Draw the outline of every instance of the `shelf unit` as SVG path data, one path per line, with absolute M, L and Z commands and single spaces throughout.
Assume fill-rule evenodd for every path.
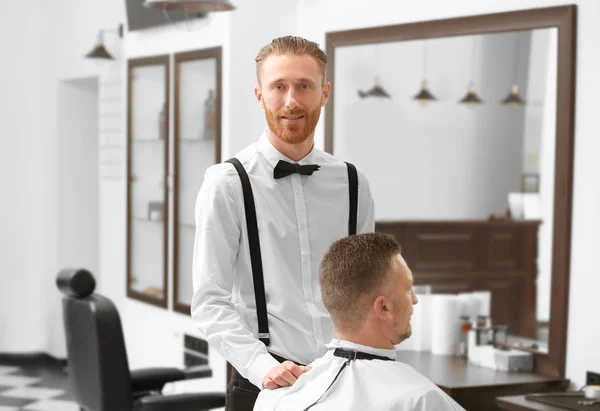
M 164 308 L 168 307 L 168 217 L 169 213 L 168 200 L 167 174 L 169 162 L 169 55 L 132 59 L 128 61 L 128 107 L 127 130 L 128 171 L 127 198 L 127 297 Z M 140 209 L 147 209 L 147 217 L 140 216 Z M 158 158 L 159 169 L 149 167 L 154 164 Z M 145 160 L 151 164 L 144 167 Z

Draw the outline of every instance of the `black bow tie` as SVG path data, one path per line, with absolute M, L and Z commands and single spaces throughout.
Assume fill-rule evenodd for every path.
M 320 167 L 319 165 L 301 165 L 297 163 L 291 163 L 281 160 L 280 159 L 275 167 L 273 175 L 275 179 L 283 178 L 291 174 L 298 173 L 302 175 L 312 175 L 314 171 L 318 171 Z
M 349 360 L 372 360 L 377 359 L 387 361 L 394 361 L 394 359 L 388 357 L 376 355 L 368 353 L 346 349 L 340 348 L 336 348 L 334 352 L 334 356 L 348 359 Z

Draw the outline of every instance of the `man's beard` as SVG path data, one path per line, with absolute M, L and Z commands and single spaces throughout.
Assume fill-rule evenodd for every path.
M 404 333 L 398 335 L 393 343 L 395 345 L 399 344 L 407 339 L 411 336 L 412 332 L 411 326 L 409 321 L 409 323 L 407 329 Z
M 305 141 L 314 131 L 320 117 L 321 108 L 320 107 L 309 113 L 301 109 L 291 110 L 280 110 L 276 113 L 271 112 L 268 108 L 265 108 L 265 113 L 269 129 L 282 141 L 289 144 L 299 144 Z M 281 120 L 281 116 L 290 116 L 293 115 L 303 115 L 304 117 L 303 122 L 298 124 L 282 125 Z

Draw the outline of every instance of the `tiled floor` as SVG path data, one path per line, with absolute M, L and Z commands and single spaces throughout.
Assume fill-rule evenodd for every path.
M 31 366 L 10 366 L 0 365 L 0 411 L 23 411 L 27 410 L 48 411 L 79 411 L 79 407 L 68 392 L 68 377 L 65 371 L 61 368 L 54 366 L 35 367 Z

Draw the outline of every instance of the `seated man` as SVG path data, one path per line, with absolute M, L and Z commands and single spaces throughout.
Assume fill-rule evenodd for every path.
M 368 233 L 341 239 L 331 246 L 321 263 L 320 276 L 322 299 L 333 320 L 337 337 L 328 346 L 330 351 L 310 364 L 311 370 L 301 375 L 291 386 L 274 390 L 265 389 L 259 394 L 254 411 L 354 410 L 358 411 L 463 410 L 459 405 L 429 380 L 408 365 L 395 361 L 395 346 L 411 335 L 410 318 L 418 297 L 414 294 L 412 273 L 400 254 L 400 246 L 389 236 L 377 233 Z

